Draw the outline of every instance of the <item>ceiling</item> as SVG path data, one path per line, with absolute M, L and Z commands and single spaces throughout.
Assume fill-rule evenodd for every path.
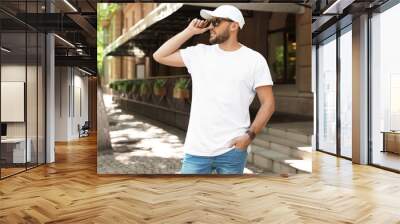
M 321 41 L 334 34 L 338 28 L 341 29 L 350 24 L 353 17 L 355 17 L 368 11 L 373 11 L 387 2 L 389 0 L 329 0 L 327 4 L 323 3 L 326 0 L 312 0 L 313 15 L 312 20 L 312 29 L 313 43 L 317 43 Z
M 32 1 L 20 0 L 0 0 L 0 25 L 2 33 L 2 45 L 13 51 L 7 54 L 10 58 L 17 58 L 23 55 L 35 55 L 35 52 L 43 46 L 36 44 L 36 39 L 32 40 L 37 33 L 42 33 L 47 32 L 57 34 L 55 38 L 55 45 L 56 65 L 66 65 L 79 67 L 96 75 L 96 62 L 97 58 L 96 49 L 96 27 L 97 25 L 96 0 L 36 0 Z M 24 43 L 27 38 L 28 44 Z M 31 32 L 36 34 L 29 34 Z

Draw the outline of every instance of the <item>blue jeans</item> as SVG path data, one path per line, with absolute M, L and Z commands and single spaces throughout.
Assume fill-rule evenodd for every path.
M 247 151 L 241 149 L 235 148 L 225 153 L 217 156 L 198 156 L 187 154 L 186 153 L 182 162 L 181 174 L 211 174 L 215 170 L 217 174 L 242 174 L 246 164 L 247 158 Z

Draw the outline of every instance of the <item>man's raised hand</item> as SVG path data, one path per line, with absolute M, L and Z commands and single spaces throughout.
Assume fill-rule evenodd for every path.
M 201 34 L 211 29 L 211 25 L 205 20 L 195 19 L 193 19 L 189 24 L 185 30 L 190 33 L 190 34 L 195 35 Z

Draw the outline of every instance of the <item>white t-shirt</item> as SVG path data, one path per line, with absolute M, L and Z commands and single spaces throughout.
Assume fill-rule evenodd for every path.
M 238 50 L 232 51 L 226 51 L 221 49 L 218 44 L 212 45 L 199 44 L 180 50 L 180 54 L 184 63 L 192 77 L 192 99 L 189 123 L 184 146 L 184 152 L 191 155 L 204 156 L 215 156 L 220 155 L 232 149 L 230 146 L 234 138 L 244 134 L 250 125 L 249 107 L 254 98 L 256 93 L 255 88 L 260 86 L 269 85 L 273 85 L 269 69 L 265 58 L 259 53 L 243 45 Z

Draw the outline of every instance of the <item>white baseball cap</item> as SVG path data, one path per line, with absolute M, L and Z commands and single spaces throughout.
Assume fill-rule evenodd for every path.
M 230 5 L 222 5 L 218 7 L 213 11 L 202 9 L 200 12 L 201 17 L 205 19 L 211 19 L 212 17 L 227 18 L 231 19 L 239 24 L 240 30 L 244 26 L 245 22 L 244 18 L 240 10 L 234 6 Z

